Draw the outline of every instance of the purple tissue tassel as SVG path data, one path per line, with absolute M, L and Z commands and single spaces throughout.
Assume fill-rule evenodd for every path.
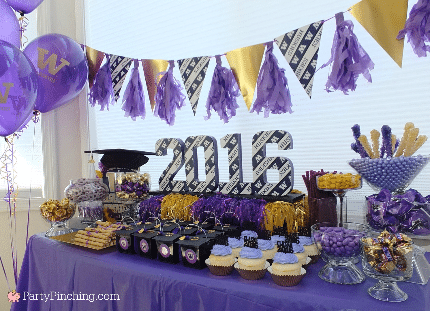
M 287 112 L 292 113 L 291 106 L 292 108 L 291 97 L 288 86 L 288 82 L 285 73 L 285 69 L 280 68 L 277 60 L 273 53 L 273 42 L 268 42 L 266 45 L 265 59 L 259 73 L 257 84 L 257 97 L 250 112 L 256 111 L 258 115 L 264 107 L 264 116 L 265 118 L 269 117 L 269 113 L 276 114 L 282 114 Z
M 165 120 L 167 124 L 171 126 L 174 125 L 175 117 L 175 111 L 185 106 L 184 100 L 186 96 L 181 93 L 182 88 L 177 80 L 173 75 L 173 69 L 175 65 L 173 60 L 169 60 L 169 67 L 168 71 L 160 73 L 162 76 L 157 86 L 157 92 L 155 98 L 155 102 L 154 115 L 160 117 L 160 119 Z
M 134 59 L 134 67 L 131 71 L 131 77 L 123 96 L 123 104 L 122 108 L 125 112 L 125 117 L 131 117 L 134 122 L 137 117 L 142 117 L 140 118 L 145 119 L 145 101 L 143 93 L 143 88 L 138 68 L 139 68 L 139 61 Z
M 106 54 L 106 61 L 104 65 L 100 68 L 97 74 L 89 95 L 89 102 L 93 108 L 97 104 L 101 106 L 100 111 L 102 111 L 106 108 L 109 111 L 109 104 L 114 106 L 115 100 L 114 93 L 112 85 L 112 79 L 110 67 L 110 55 Z
M 228 123 L 231 118 L 236 115 L 236 110 L 239 106 L 236 101 L 236 99 L 239 95 L 239 89 L 233 73 L 230 69 L 222 66 L 221 58 L 218 54 L 216 57 L 216 64 L 206 104 L 207 114 L 209 114 L 203 118 L 207 121 L 211 116 L 210 110 L 212 109 L 216 111 L 220 118 L 224 123 Z
M 328 78 L 326 85 L 326 92 L 340 90 L 345 94 L 356 89 L 356 81 L 361 73 L 369 82 L 372 82 L 371 76 L 369 71 L 374 68 L 374 64 L 364 49 L 360 45 L 356 36 L 353 32 L 353 25 L 352 21 L 344 21 L 342 13 L 336 14 L 336 22 L 337 26 L 333 41 L 330 60 L 319 69 L 323 68 L 332 63 L 332 70 Z
M 430 42 L 430 23 L 428 23 L 429 18 L 430 14 L 430 0 L 419 0 L 412 8 L 409 14 L 409 18 L 407 20 L 405 24 L 405 28 L 400 31 L 397 36 L 397 39 L 403 39 L 406 35 L 412 47 L 415 54 L 416 54 L 420 57 L 424 57 L 428 55 L 425 54 L 430 51 L 430 47 L 424 43 Z

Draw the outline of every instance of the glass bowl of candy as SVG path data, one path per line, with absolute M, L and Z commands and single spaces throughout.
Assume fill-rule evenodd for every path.
M 325 281 L 338 284 L 357 284 L 364 281 L 365 276 L 355 265 L 361 253 L 360 244 L 360 239 L 366 235 L 367 229 L 366 225 L 347 222 L 342 224 L 325 222 L 326 223 L 318 223 L 311 226 L 312 235 L 321 253 L 321 257 L 326 261 L 326 265 L 319 271 L 319 277 Z
M 116 196 L 124 200 L 139 200 L 143 199 L 147 196 L 150 189 L 150 175 L 147 173 L 136 173 L 132 172 L 124 173 L 121 172 L 116 174 L 115 188 Z
M 417 155 L 406 157 L 402 156 L 398 157 L 376 158 L 368 158 L 354 159 L 349 161 L 349 165 L 356 170 L 369 185 L 371 187 L 378 192 L 382 189 L 386 189 L 394 193 L 403 193 L 421 171 L 427 164 L 429 162 L 430 156 Z
M 384 231 L 376 237 L 367 237 L 361 239 L 362 253 L 362 265 L 364 273 L 368 276 L 379 280 L 375 285 L 368 289 L 368 293 L 376 299 L 389 302 L 400 302 L 407 299 L 408 295 L 399 288 L 397 284 L 398 281 L 406 281 L 412 277 L 413 269 L 413 244 L 410 238 L 401 233 L 392 234 L 387 231 Z
M 60 201 L 56 200 L 49 200 L 41 204 L 40 209 L 41 216 L 47 221 L 51 224 L 51 228 L 44 235 L 48 237 L 61 235 L 73 232 L 73 230 L 67 227 L 67 221 L 72 218 L 75 213 L 76 208 L 75 204 L 71 202 L 66 198 Z

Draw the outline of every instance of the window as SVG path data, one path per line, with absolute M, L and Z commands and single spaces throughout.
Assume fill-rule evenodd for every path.
M 177 112 L 175 125 L 170 127 L 151 113 L 149 101 L 146 93 L 146 119 L 133 121 L 125 117 L 121 107 L 121 96 L 116 104 L 107 111 L 95 111 L 96 136 L 98 149 L 119 148 L 154 151 L 156 141 L 161 138 L 179 138 L 183 140 L 192 135 L 212 135 L 218 140 L 220 181 L 228 181 L 227 150 L 220 148 L 219 141 L 225 134 L 242 133 L 243 173 L 245 182 L 252 182 L 251 149 L 252 137 L 256 132 L 266 130 L 286 130 L 293 136 L 294 149 L 280 152 L 274 144 L 267 149 L 267 156 L 286 156 L 294 163 L 294 180 L 296 189 L 306 191 L 301 175 L 310 170 L 355 172 L 346 162 L 359 156 L 349 148 L 353 138 L 351 128 L 354 124 L 360 124 L 362 133 L 369 137 L 372 129 L 380 130 L 383 125 L 389 125 L 398 138 L 402 136 L 405 122 L 413 122 L 420 130 L 420 134 L 430 135 L 430 125 L 428 117 L 430 89 L 427 85 L 429 58 L 419 58 L 413 53 L 409 43 L 405 42 L 403 68 L 398 66 L 351 14 L 345 12 L 345 18 L 353 21 L 355 34 L 375 64 L 375 69 L 371 72 L 373 83 L 368 83 L 363 77 L 359 78 L 357 90 L 346 95 L 340 92 L 327 93 L 324 88 L 331 67 L 319 70 L 314 77 L 312 100 L 308 97 L 278 48 L 274 46 L 274 52 L 281 67 L 285 68 L 292 97 L 293 114 L 271 115 L 267 118 L 248 111 L 242 97 L 237 101 L 240 106 L 235 117 L 226 125 L 214 113 L 209 121 L 203 120 L 206 113 L 205 104 L 215 65 L 215 59 L 211 59 L 200 97 L 195 117 L 187 98 L 187 105 Z M 234 49 L 265 42 L 307 24 L 332 17 L 339 11 L 345 11 L 358 1 L 342 1 L 301 1 L 300 6 L 294 1 L 221 1 L 216 4 L 208 1 L 196 2 L 143 2 L 136 1 L 125 6 L 118 6 L 114 1 L 91 1 L 87 3 L 86 19 L 87 45 L 106 53 L 141 59 L 178 59 L 196 56 L 214 56 Z M 329 60 L 335 27 L 335 18 L 324 23 L 318 61 L 318 68 Z M 171 159 L 171 153 L 164 157 L 152 157 L 140 170 L 151 173 L 153 188 L 158 186 L 158 178 Z M 428 191 L 427 176 L 430 170 L 428 165 L 410 186 L 427 195 Z M 361 190 L 348 192 L 351 201 L 363 202 L 364 196 L 375 193 L 366 183 Z M 429 154 L 430 146 L 428 141 L 417 154 Z M 175 179 L 186 180 L 183 168 Z M 277 180 L 277 174 L 268 173 L 269 182 Z M 177 64 L 174 70 L 176 78 L 182 83 Z M 204 179 L 204 169 L 200 166 L 199 173 L 200 179 Z M 228 61 L 223 57 L 223 65 L 228 67 Z M 125 80 L 122 92 L 127 88 Z M 203 159 L 203 153 L 199 153 L 199 159 Z M 408 12 L 414 4 L 410 2 Z

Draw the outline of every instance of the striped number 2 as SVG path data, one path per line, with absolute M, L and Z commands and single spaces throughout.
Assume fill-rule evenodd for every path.
M 282 157 L 266 157 L 266 144 L 271 143 L 276 143 L 279 150 L 287 150 L 293 148 L 293 143 L 292 136 L 288 132 L 280 130 L 276 130 L 274 131 L 262 131 L 255 134 L 253 138 L 252 145 L 253 182 L 252 186 L 255 194 L 261 195 L 284 196 L 288 194 L 293 188 L 294 183 L 293 164 L 288 158 Z M 279 172 L 279 183 L 267 183 L 267 169 L 277 169 Z
M 157 156 L 163 156 L 167 155 L 167 149 L 173 149 L 173 158 L 165 170 L 164 170 L 159 179 L 159 191 L 174 191 L 176 192 L 187 191 L 187 186 L 186 181 L 173 181 L 173 179 L 184 164 L 184 144 L 181 139 L 173 138 L 166 138 L 164 139 L 160 139 L 156 142 L 155 147 L 155 152 Z

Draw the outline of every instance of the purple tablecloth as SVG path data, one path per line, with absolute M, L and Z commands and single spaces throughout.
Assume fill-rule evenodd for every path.
M 208 269 L 198 270 L 184 267 L 180 264 L 174 265 L 144 258 L 135 255 L 121 254 L 113 248 L 99 252 L 61 243 L 47 238 L 40 234 L 31 237 L 26 250 L 16 291 L 22 295 L 20 301 L 12 304 L 12 310 L 50 310 L 54 311 L 69 310 L 164 310 L 168 311 L 173 310 L 235 310 L 263 311 L 284 310 L 390 310 L 430 310 L 430 284 L 424 285 L 402 282 L 398 285 L 410 296 L 405 302 L 399 303 L 381 302 L 368 295 L 367 289 L 375 284 L 376 280 L 368 278 L 360 285 L 340 285 L 324 282 L 317 275 L 323 264 L 322 260 L 309 267 L 307 275 L 297 287 L 282 287 L 275 285 L 268 272 L 262 280 L 248 281 L 241 278 L 235 270 L 230 276 L 221 277 L 210 274 Z M 430 259 L 429 252 L 426 259 Z

